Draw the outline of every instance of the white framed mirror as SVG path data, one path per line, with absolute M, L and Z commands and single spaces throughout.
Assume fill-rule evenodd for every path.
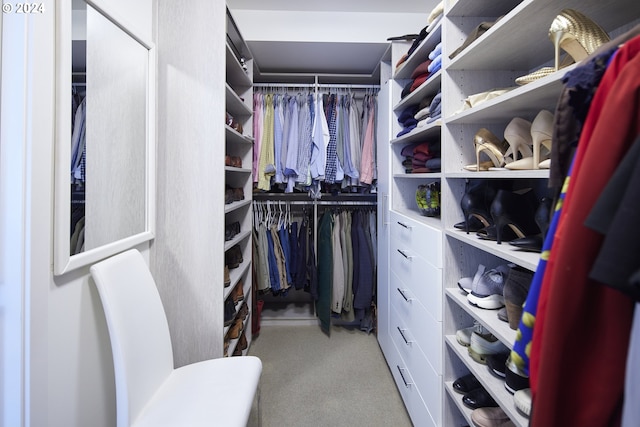
M 118 16 L 104 0 L 63 0 L 57 3 L 56 88 L 56 119 L 54 229 L 54 274 L 60 275 L 87 265 L 154 238 L 155 230 L 155 46 L 127 23 L 125 17 Z

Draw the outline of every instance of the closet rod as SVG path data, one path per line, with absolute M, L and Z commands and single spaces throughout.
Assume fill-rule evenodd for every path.
M 253 203 L 256 204 L 266 204 L 270 203 L 276 207 L 278 206 L 278 202 L 285 205 L 301 205 L 310 206 L 317 205 L 340 206 L 373 206 L 378 203 L 374 201 L 324 201 L 320 200 L 304 201 L 284 201 L 254 200 Z
M 316 87 L 321 88 L 330 88 L 365 89 L 380 89 L 380 85 L 349 84 L 324 84 L 326 83 L 318 84 L 312 83 L 308 84 L 302 83 L 291 84 L 283 83 L 254 83 L 253 86 L 255 88 L 271 88 L 269 87 L 278 88 L 312 88 Z

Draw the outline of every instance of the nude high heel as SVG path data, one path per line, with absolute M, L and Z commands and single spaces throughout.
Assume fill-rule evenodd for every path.
M 509 123 L 505 129 L 504 134 L 504 139 L 509 143 L 509 148 L 505 154 L 505 157 L 512 156 L 512 162 L 508 163 L 504 166 L 508 169 L 524 169 L 519 163 L 528 162 L 525 159 L 532 157 L 532 151 L 531 126 L 531 122 L 519 117 L 514 117 Z M 520 153 L 521 159 L 517 158 Z
M 541 110 L 537 115 L 532 124 L 531 129 L 531 133 L 533 144 L 533 169 L 540 169 L 540 154 L 541 146 L 544 146 L 550 153 L 552 146 L 552 137 L 554 121 L 554 115 L 550 112 L 546 110 Z
M 599 25 L 583 14 L 573 9 L 564 9 L 560 13 L 553 21 L 548 33 L 549 37 L 554 44 L 555 50 L 555 70 L 558 70 L 560 66 L 560 48 L 567 52 L 577 63 L 591 54 L 601 45 L 609 41 L 609 36 Z
M 476 154 L 476 170 L 480 171 L 481 164 L 480 159 L 480 154 L 484 152 L 489 158 L 493 164 L 493 166 L 499 168 L 505 165 L 505 161 L 504 156 L 510 145 L 505 141 L 501 141 L 490 131 L 484 128 L 479 129 L 474 137 L 474 143 Z

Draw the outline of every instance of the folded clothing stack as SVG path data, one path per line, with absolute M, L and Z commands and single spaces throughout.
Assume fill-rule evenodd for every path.
M 404 128 L 396 135 L 399 137 L 408 133 L 417 127 L 418 120 L 415 119 L 415 115 L 418 110 L 419 106 L 415 105 L 408 107 L 399 114 L 398 119 L 398 123 Z
M 440 141 L 431 141 L 421 143 L 408 145 L 403 148 L 400 154 L 406 158 L 403 164 L 406 173 L 420 173 L 439 172 L 441 168 L 440 145 Z

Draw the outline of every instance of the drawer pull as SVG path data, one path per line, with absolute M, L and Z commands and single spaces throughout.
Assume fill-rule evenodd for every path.
M 404 376 L 403 374 L 403 370 L 406 370 L 404 369 L 399 367 L 399 365 L 396 365 L 400 375 L 404 383 L 406 388 L 409 388 L 412 383 L 407 381 Z
M 412 228 L 412 227 L 399 221 L 397 221 L 397 225 L 398 224 L 404 228 L 407 229 L 411 230 Z
M 409 302 L 412 299 L 406 296 L 405 291 L 399 288 L 397 288 L 397 290 L 401 295 L 405 301 Z
M 402 250 L 398 249 L 396 250 L 406 259 L 411 260 L 413 257 L 410 255 L 409 255 Z
M 410 345 L 412 341 L 408 340 L 405 335 L 404 332 L 406 330 L 401 329 L 398 325 L 397 329 L 404 341 L 406 345 Z

